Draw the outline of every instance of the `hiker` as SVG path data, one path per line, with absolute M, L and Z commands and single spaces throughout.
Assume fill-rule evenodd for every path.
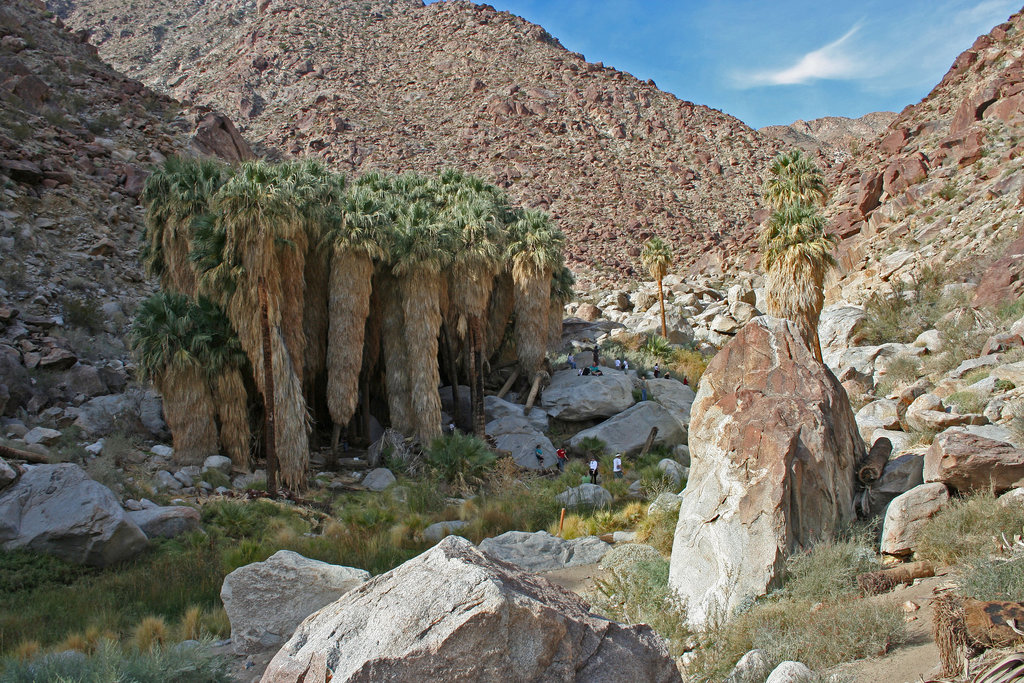
M 574 354 L 570 353 L 567 357 L 567 361 L 571 369 L 577 369 L 577 365 L 576 363 Z
M 557 460 L 556 463 L 559 473 L 564 472 L 564 467 L 567 460 L 566 452 L 564 448 L 558 448 L 556 451 Z
M 621 453 L 617 453 L 613 460 L 613 474 L 616 479 L 621 479 L 623 476 Z
M 597 485 L 598 469 L 598 462 L 596 458 L 592 457 L 589 466 L 590 483 Z
M 542 445 L 538 443 L 535 448 L 535 456 L 537 460 L 539 469 L 544 469 L 544 458 L 543 451 L 541 446 Z
M 656 363 L 653 369 L 653 374 L 654 378 L 659 378 L 660 374 L 660 367 L 658 363 Z
M 621 369 L 621 365 L 622 361 L 620 359 L 616 359 L 615 362 L 615 366 L 616 370 L 617 370 Z
M 578 375 L 583 376 L 588 376 L 592 373 L 589 367 L 584 367 L 579 370 Z
M 641 379 L 641 401 L 647 401 L 647 393 L 648 385 L 646 379 Z
M 668 371 L 666 371 L 664 375 L 664 379 L 670 379 L 670 372 Z
M 595 345 L 592 350 L 593 358 L 593 365 L 600 365 L 599 354 L 599 349 L 598 345 Z
M 629 366 L 628 359 L 624 359 L 623 362 L 623 372 L 627 372 L 629 370 Z
M 600 370 L 599 366 L 595 364 L 589 369 L 591 375 L 603 376 L 603 372 Z
M 682 382 L 684 385 L 688 386 L 689 384 L 687 376 L 684 374 Z
M 456 430 L 456 426 L 454 422 L 450 422 L 448 426 L 448 431 L 450 435 L 454 435 Z

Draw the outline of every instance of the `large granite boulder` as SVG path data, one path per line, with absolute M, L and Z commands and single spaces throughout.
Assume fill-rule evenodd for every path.
M 690 624 L 701 626 L 717 616 L 725 616 L 739 604 L 777 584 L 787 556 L 829 538 L 853 518 L 854 465 L 865 452 L 849 401 L 837 378 L 815 358 L 792 322 L 770 317 L 755 318 L 713 359 L 704 375 L 693 406 L 690 427 L 691 470 L 680 511 L 672 552 L 669 583 L 686 601 Z
M 530 532 L 510 531 L 495 537 L 484 539 L 479 546 L 481 551 L 492 557 L 514 565 L 526 571 L 535 572 L 543 572 L 599 562 L 612 547 L 595 536 L 589 536 L 568 540 L 556 537 L 545 531 Z
M 688 429 L 692 405 L 696 395 L 694 390 L 689 386 L 676 379 L 666 379 L 660 378 L 647 380 L 649 398 L 665 407 L 669 412 L 680 424 L 684 431 Z
M 613 500 L 612 494 L 599 485 L 586 482 L 576 487 L 570 488 L 556 496 L 557 500 L 567 508 L 584 507 L 594 508 L 610 506 Z
M 291 636 L 297 626 L 309 615 L 367 581 L 371 575 L 364 570 L 312 560 L 291 551 L 280 550 L 265 561 L 249 564 L 234 570 L 226 576 L 222 585 L 221 596 L 231 627 L 231 642 L 236 653 L 251 653 L 278 647 Z
M 980 414 L 947 413 L 940 398 L 933 393 L 925 393 L 915 399 L 907 408 L 905 418 L 908 425 L 913 429 L 932 432 L 941 431 L 953 426 L 972 425 L 983 425 L 989 420 Z
M 550 385 L 544 389 L 541 404 L 550 416 L 561 420 L 576 421 L 607 417 L 617 414 L 634 404 L 633 382 L 627 374 L 610 369 L 601 376 L 579 376 L 572 370 L 556 372 L 553 376 Z
M 129 517 L 143 532 L 150 539 L 158 537 L 167 538 L 172 538 L 186 532 L 198 529 L 200 522 L 200 515 L 197 509 L 186 506 L 157 506 L 157 507 L 127 512 Z
M 657 427 L 658 431 L 653 444 L 660 445 L 673 446 L 684 442 L 686 434 L 683 427 L 676 418 L 662 405 L 653 401 L 643 401 L 593 427 L 580 431 L 569 440 L 569 446 L 575 449 L 588 437 L 599 439 L 605 443 L 604 453 L 621 453 L 629 455 L 637 453 L 641 450 L 653 427 Z
M 915 487 L 891 501 L 885 515 L 880 549 L 882 553 L 899 556 L 909 555 L 915 549 L 918 537 L 925 523 L 949 503 L 949 495 L 945 485 L 938 483 L 927 483 Z
M 531 410 L 528 415 L 524 415 L 524 405 L 510 402 L 492 395 L 484 396 L 484 403 L 485 413 L 489 421 L 497 420 L 508 417 L 525 418 L 537 431 L 544 431 L 548 429 L 548 416 L 544 410 L 535 406 Z M 486 433 L 492 433 L 489 428 Z
M 17 482 L 0 492 L 0 546 L 7 550 L 22 548 L 50 554 L 70 562 L 105 567 L 135 556 L 148 545 L 146 535 L 127 516 L 113 492 L 105 486 L 89 478 L 85 471 L 77 465 L 67 463 L 55 465 L 26 466 L 26 470 Z
M 872 436 L 877 429 L 896 430 L 901 426 L 899 411 L 899 405 L 896 401 L 889 399 L 879 399 L 866 404 L 857 412 L 855 417 L 862 439 L 867 443 L 873 443 Z
M 69 407 L 66 412 L 76 426 L 80 427 L 86 435 L 93 437 L 105 436 L 119 429 L 127 428 L 137 433 L 160 440 L 169 439 L 170 433 L 162 416 L 162 402 L 158 394 L 151 390 L 131 389 L 123 393 L 98 396 L 76 407 Z
M 374 579 L 306 619 L 272 660 L 262 679 L 266 683 L 292 683 L 327 680 L 329 670 L 335 683 L 394 681 L 598 681 L 606 683 L 668 683 L 682 680 L 661 639 L 646 625 L 626 626 L 589 614 L 587 604 L 571 592 L 485 555 L 464 539 L 451 535 L 423 554 Z
M 522 414 L 522 407 L 520 406 L 519 414 L 509 414 L 493 420 L 486 425 L 486 433 L 494 438 L 496 449 L 500 452 L 508 453 L 520 467 L 531 469 L 552 468 L 557 462 L 556 450 L 550 439 L 539 430 L 531 419 Z M 542 461 L 538 462 L 535 451 L 539 444 L 542 451 Z
M 924 482 L 940 482 L 957 491 L 988 490 L 998 493 L 1024 485 L 1024 451 L 1010 443 L 981 436 L 967 429 L 954 427 L 946 430 L 935 437 L 924 458 Z
M 866 315 L 862 307 L 852 305 L 844 303 L 839 303 L 825 308 L 821 313 L 819 320 L 818 329 L 820 343 L 823 350 L 840 351 L 857 345 L 863 338 L 862 330 L 866 319 Z
M 695 337 L 694 330 L 687 319 L 684 312 L 677 307 L 666 304 L 665 318 L 667 339 L 670 343 L 684 345 L 692 343 Z M 638 318 L 634 324 L 630 326 L 636 334 L 662 336 L 660 308 L 656 305 L 651 312 Z

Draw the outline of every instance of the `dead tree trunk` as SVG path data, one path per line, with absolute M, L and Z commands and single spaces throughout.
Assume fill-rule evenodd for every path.
M 12 448 L 4 445 L 0 445 L 0 457 L 7 459 L 22 460 L 36 464 L 49 464 L 49 460 L 45 457 L 41 455 L 27 451 Z
M 497 395 L 498 398 L 503 398 L 505 395 L 511 388 L 519 377 L 520 373 L 520 368 L 517 367 L 503 385 Z
M 874 442 L 864 459 L 857 465 L 857 475 L 859 480 L 863 485 L 868 486 L 874 483 L 880 478 L 892 452 L 892 445 L 890 440 L 884 436 Z
M 648 436 L 640 453 L 639 457 L 643 457 L 649 452 L 658 433 L 658 426 L 653 426 Z
M 865 594 L 874 595 L 887 592 L 900 584 L 910 585 L 915 579 L 934 576 L 934 568 L 930 562 L 923 561 L 904 564 L 890 568 L 858 575 L 857 580 L 858 585 Z
M 275 424 L 275 397 L 272 355 L 267 290 L 264 282 L 261 277 L 258 283 L 258 291 L 260 303 L 263 355 L 264 391 L 265 428 L 265 437 L 267 461 L 267 492 L 273 498 L 277 498 L 277 486 L 278 464 L 276 449 Z
M 534 377 L 529 395 L 526 403 L 524 406 L 524 414 L 529 414 L 538 395 L 541 383 L 547 373 L 543 371 L 538 371 Z

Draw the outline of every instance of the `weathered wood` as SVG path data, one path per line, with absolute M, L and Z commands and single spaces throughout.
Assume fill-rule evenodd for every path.
M 1024 603 L 1003 601 L 981 601 L 973 599 L 964 599 L 965 624 L 968 634 L 975 644 L 986 648 L 999 647 L 1007 647 L 1024 642 Z
M 496 396 L 499 398 L 503 398 L 504 396 L 511 388 L 520 375 L 520 368 L 517 367 L 506 381 Z
M 2 445 L 0 445 L 0 456 L 6 459 L 21 460 L 36 464 L 49 464 L 50 461 L 44 456 L 34 453 L 17 449 Z
M 649 452 L 658 433 L 658 426 L 653 426 L 648 436 L 640 453 L 639 457 L 643 457 Z
M 528 414 L 532 408 L 539 392 L 541 382 L 547 377 L 547 373 L 543 371 L 538 371 L 535 375 L 528 398 L 523 410 L 524 414 Z
M 939 650 L 943 676 L 956 676 L 964 672 L 968 660 L 989 648 L 1019 646 L 1024 640 L 1024 603 L 996 601 L 986 602 L 946 593 L 933 600 L 933 637 Z
M 875 441 L 863 460 L 857 465 L 857 477 L 864 486 L 872 484 L 880 478 L 892 452 L 892 445 L 890 440 L 884 436 Z
M 934 576 L 934 567 L 929 561 L 919 561 L 900 565 L 890 568 L 858 575 L 857 580 L 858 585 L 865 594 L 874 595 L 887 592 L 900 584 L 910 585 L 915 579 Z

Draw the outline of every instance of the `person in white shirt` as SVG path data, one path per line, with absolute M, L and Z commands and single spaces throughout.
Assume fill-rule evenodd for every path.
M 597 484 L 598 466 L 598 462 L 596 458 L 592 458 L 589 464 L 590 483 Z
M 623 477 L 622 465 L 621 454 L 616 454 L 613 460 L 613 471 L 614 477 L 618 479 Z

